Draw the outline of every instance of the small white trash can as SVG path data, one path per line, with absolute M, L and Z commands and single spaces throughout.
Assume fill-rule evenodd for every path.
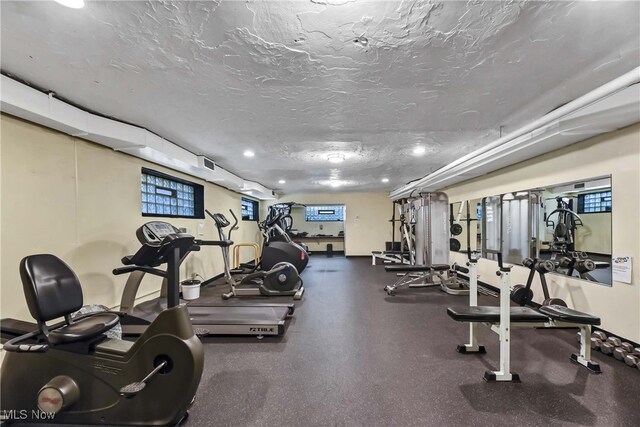
M 182 292 L 182 298 L 185 300 L 192 300 L 200 298 L 200 288 L 201 284 L 200 280 L 186 280 L 181 282 Z

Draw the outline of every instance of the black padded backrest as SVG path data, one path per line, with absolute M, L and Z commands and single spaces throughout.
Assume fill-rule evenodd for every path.
M 83 306 L 83 297 L 80 283 L 77 277 L 68 265 L 56 256 L 48 254 L 39 254 L 25 257 L 20 264 L 20 273 L 25 296 L 29 310 L 33 318 L 40 322 L 44 322 L 75 312 Z

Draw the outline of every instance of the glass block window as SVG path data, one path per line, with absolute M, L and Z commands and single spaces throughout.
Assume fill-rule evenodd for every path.
M 306 221 L 314 222 L 337 221 L 344 221 L 344 205 L 309 205 L 305 207 L 305 217 Z
M 249 221 L 258 221 L 259 206 L 258 202 L 250 199 L 245 198 L 241 198 L 241 210 L 242 220 Z
M 601 192 L 582 194 L 578 194 L 578 214 L 591 213 L 611 212 L 612 202 L 612 193 L 610 190 Z
M 155 171 L 149 169 L 143 168 L 141 175 L 141 212 L 143 216 L 158 216 L 173 217 L 202 218 L 205 216 L 199 212 L 202 208 L 203 204 L 203 186 L 183 180 Z

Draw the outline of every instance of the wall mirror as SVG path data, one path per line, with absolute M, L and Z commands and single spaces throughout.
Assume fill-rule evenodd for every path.
M 480 248 L 481 242 L 480 236 L 481 232 L 480 222 L 481 220 L 481 199 L 476 199 L 450 203 L 450 251 L 457 252 L 466 253 L 469 248 L 473 253 Z
M 611 257 L 612 223 L 611 216 L 612 204 L 611 177 L 602 177 L 486 197 L 467 203 L 470 207 L 477 203 L 476 239 L 471 238 L 474 232 L 470 216 L 464 216 L 464 202 L 451 204 L 451 224 L 461 224 L 455 230 L 467 235 L 460 240 L 460 247 L 456 250 L 464 252 L 475 240 L 483 258 L 495 260 L 500 253 L 506 263 L 522 265 L 525 258 L 537 258 L 553 261 L 553 274 L 559 274 L 609 286 L 612 282 Z M 455 210 L 462 210 L 463 214 L 458 216 Z
M 542 214 L 539 224 L 540 246 L 540 258 L 551 259 L 556 266 L 555 273 L 573 276 L 589 281 L 611 286 L 612 280 L 611 258 L 612 254 L 612 194 L 610 176 L 552 186 L 541 189 L 543 199 Z

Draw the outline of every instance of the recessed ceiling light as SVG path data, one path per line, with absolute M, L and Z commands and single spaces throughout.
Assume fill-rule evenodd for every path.
M 249 150 L 245 150 L 243 154 L 246 157 L 254 157 L 255 155 L 255 153 L 253 151 Z
M 416 146 L 413 150 L 413 154 L 416 155 L 421 155 L 425 153 L 426 152 L 426 148 L 423 146 Z
M 85 4 L 83 0 L 55 0 L 55 2 L 56 2 L 67 7 L 77 9 L 83 8 Z
M 345 160 L 345 156 L 342 154 L 331 154 L 327 156 L 328 161 L 334 163 L 340 163 L 344 161 Z
M 389 181 L 389 179 L 387 178 L 383 178 L 380 180 L 384 183 L 390 182 Z
M 280 184 L 284 184 L 287 182 L 283 179 L 282 179 L 277 182 Z
M 338 181 L 331 181 L 329 184 L 330 186 L 336 188 L 334 187 L 338 187 L 342 185 L 342 182 Z

